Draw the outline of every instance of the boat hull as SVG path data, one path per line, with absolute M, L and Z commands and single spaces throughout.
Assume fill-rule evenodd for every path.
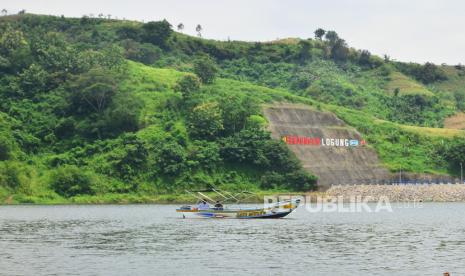
M 253 210 L 187 210 L 177 209 L 176 211 L 181 214 L 183 218 L 225 218 L 248 219 L 263 219 L 282 218 L 290 214 L 294 209 L 286 210 L 282 210 L 274 211 L 261 209 Z
M 200 209 L 193 206 L 183 206 L 175 211 L 181 214 L 183 218 L 189 217 L 206 218 L 225 218 L 248 219 L 263 219 L 282 218 L 288 215 L 294 211 L 299 205 L 300 198 L 295 200 L 289 200 L 275 203 L 271 205 L 264 206 L 263 208 L 247 208 L 243 209 L 237 208 L 220 208 Z

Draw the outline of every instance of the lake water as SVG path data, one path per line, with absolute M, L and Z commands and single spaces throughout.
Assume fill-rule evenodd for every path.
M 465 275 L 465 203 L 424 203 L 421 208 L 409 208 L 403 204 L 393 205 L 393 212 L 367 213 L 311 213 L 302 207 L 285 219 L 261 220 L 182 219 L 175 212 L 176 206 L 163 205 L 91 206 L 0 206 L 0 275 L 264 275 L 442 275 L 446 270 L 453 275 Z

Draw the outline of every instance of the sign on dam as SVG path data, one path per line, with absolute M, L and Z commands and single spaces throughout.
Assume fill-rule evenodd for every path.
M 294 136 L 288 135 L 281 138 L 284 142 L 290 145 L 305 145 L 328 146 L 344 147 L 355 146 L 362 146 L 366 144 L 366 141 L 364 140 L 337 138 L 320 138 L 316 137 Z
M 380 164 L 376 153 L 365 141 L 355 129 L 347 125 L 333 114 L 329 112 L 319 111 L 303 105 L 285 104 L 266 106 L 264 112 L 269 122 L 269 128 L 274 139 L 283 139 L 301 161 L 305 169 L 318 177 L 318 185 L 322 190 L 332 185 L 379 183 L 391 178 L 389 171 Z

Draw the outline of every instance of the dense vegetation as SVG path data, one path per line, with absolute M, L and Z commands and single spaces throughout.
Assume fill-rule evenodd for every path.
M 314 39 L 293 39 L 264 43 L 250 43 L 234 41 L 212 41 L 176 33 L 167 21 L 143 23 L 86 17 L 70 18 L 22 14 L 0 18 L 0 203 L 11 194 L 15 202 L 63 202 L 70 198 L 79 202 L 101 197 L 119 200 L 123 194 L 129 197 L 174 193 L 190 188 L 220 186 L 230 189 L 275 189 L 293 191 L 307 191 L 314 187 L 316 178 L 304 171 L 298 161 L 282 142 L 273 140 L 265 129 L 267 123 L 262 115 L 261 104 L 274 101 L 289 101 L 302 102 L 333 111 L 368 137 L 388 167 L 394 170 L 401 166 L 406 170 L 437 173 L 456 173 L 455 163 L 465 159 L 456 150 L 463 142 L 457 139 L 446 147 L 438 141 L 451 138 L 425 136 L 398 124 L 434 127 L 442 126 L 444 118 L 463 107 L 464 92 L 437 87 L 453 78 L 442 66 L 399 63 L 374 56 L 365 50 L 361 51 L 350 48 L 334 31 L 316 30 Z M 381 123 L 373 117 L 393 122 Z

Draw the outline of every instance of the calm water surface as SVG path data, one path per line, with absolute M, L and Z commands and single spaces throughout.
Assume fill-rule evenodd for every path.
M 96 206 L 0 206 L 0 275 L 285 275 L 440 275 L 447 270 L 453 275 L 465 275 L 465 203 L 424 203 L 422 208 L 406 208 L 405 204 L 395 205 L 392 213 L 309 213 L 302 207 L 285 219 L 271 220 L 236 220 L 182 219 L 173 211 L 177 206 L 161 205 Z

